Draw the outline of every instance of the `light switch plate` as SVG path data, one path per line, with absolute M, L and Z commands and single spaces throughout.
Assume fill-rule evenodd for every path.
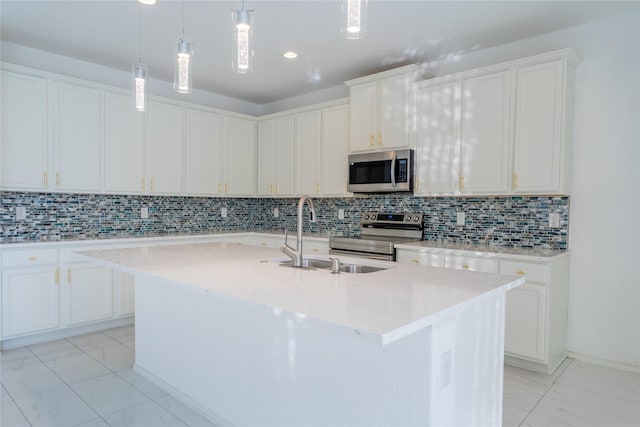
M 275 207 L 277 208 L 273 208 L 273 215 L 275 218 L 279 217 L 279 208 Z
M 226 218 L 228 213 L 228 212 L 226 207 L 222 207 L 221 210 L 221 216 L 222 218 Z
M 141 209 L 140 214 L 142 219 L 146 219 L 149 218 L 149 214 L 148 207 L 141 207 Z
M 342 219 L 341 220 L 345 218 L 344 209 L 338 209 L 338 219 Z
M 26 207 L 22 206 L 18 206 L 17 208 L 16 206 L 16 219 L 19 220 L 25 220 L 26 218 Z
M 549 227 L 554 228 L 559 228 L 560 226 L 560 214 L 556 212 L 551 212 L 553 213 L 549 213 Z
M 464 226 L 465 224 L 465 213 L 463 212 L 457 212 L 456 219 L 456 225 L 460 226 Z

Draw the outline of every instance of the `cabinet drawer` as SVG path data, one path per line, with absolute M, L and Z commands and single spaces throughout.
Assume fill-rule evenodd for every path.
M 473 271 L 492 273 L 498 273 L 498 261 L 494 259 L 454 255 L 446 255 L 444 264 L 445 268 L 449 268 Z
M 397 249 L 396 252 L 396 258 L 398 262 L 414 263 L 419 265 L 437 267 L 442 267 L 444 263 L 444 255 L 440 253 L 436 253 L 423 251 L 415 251 L 411 250 Z
M 527 282 L 531 282 L 547 283 L 547 276 L 548 266 L 545 264 L 510 261 L 501 260 L 499 271 L 501 274 L 514 275 L 525 275 Z
M 58 263 L 58 249 L 54 248 L 47 249 L 31 249 L 9 250 L 3 250 L 2 255 L 2 268 L 19 266 L 41 265 Z
M 328 242 L 323 242 L 307 240 L 307 241 L 303 240 L 303 250 L 304 254 L 329 254 L 329 249 Z M 295 242 L 292 243 L 295 245 Z

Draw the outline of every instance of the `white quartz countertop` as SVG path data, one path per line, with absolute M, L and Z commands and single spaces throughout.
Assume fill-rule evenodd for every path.
M 78 253 L 91 261 L 123 271 L 171 281 L 180 286 L 206 294 L 236 298 L 258 304 L 283 315 L 306 320 L 312 325 L 354 335 L 379 344 L 385 345 L 451 316 L 479 298 L 494 298 L 501 293 L 524 283 L 524 277 L 473 272 L 344 257 L 339 257 L 344 264 L 353 261 L 362 264 L 389 268 L 378 272 L 355 274 L 333 274 L 323 269 L 310 270 L 282 267 L 278 261 L 288 259 L 279 250 L 231 243 L 200 243 L 192 244 L 86 251 Z M 312 255 L 318 259 L 327 259 L 327 256 Z

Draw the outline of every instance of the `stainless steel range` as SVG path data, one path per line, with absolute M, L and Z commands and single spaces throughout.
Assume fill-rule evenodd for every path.
M 345 255 L 392 261 L 396 260 L 394 244 L 403 243 L 422 240 L 423 228 L 423 213 L 397 213 L 367 212 L 362 217 L 361 223 L 362 229 L 360 238 L 329 237 L 330 254 Z

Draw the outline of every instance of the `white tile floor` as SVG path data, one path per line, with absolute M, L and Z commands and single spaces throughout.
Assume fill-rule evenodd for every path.
M 0 425 L 4 427 L 25 426 L 142 426 L 212 426 L 214 425 L 190 408 L 137 374 L 132 369 L 134 358 L 134 328 L 130 326 L 1 352 L 2 373 L 0 377 L 1 405 Z M 505 370 L 503 426 L 600 426 L 604 427 L 625 426 L 640 426 L 640 375 L 574 361 L 567 360 L 552 377 L 508 366 Z

